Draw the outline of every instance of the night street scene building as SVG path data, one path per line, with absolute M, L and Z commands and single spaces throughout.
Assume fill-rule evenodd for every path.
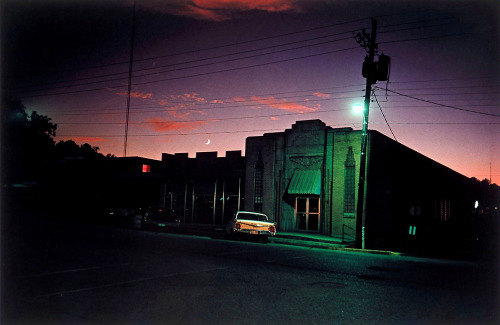
M 195 158 L 189 158 L 187 153 L 170 154 L 162 153 L 162 179 L 160 201 L 160 205 L 171 209 L 176 216 L 180 219 L 181 223 L 223 225 L 234 213 L 242 208 L 244 200 L 243 189 L 245 173 L 245 158 L 241 156 L 241 151 L 227 151 L 225 157 L 218 157 L 216 152 L 207 152 L 197 153 Z
M 276 224 L 278 232 L 309 233 L 334 237 L 353 247 L 361 227 L 365 248 L 461 258 L 495 253 L 497 248 L 498 202 L 488 210 L 474 204 L 481 198 L 477 180 L 468 178 L 374 130 L 368 130 L 363 218 L 357 223 L 357 209 L 362 131 L 349 128 L 331 128 L 320 120 L 306 120 L 297 122 L 282 132 L 270 133 L 246 138 L 245 155 L 240 151 L 227 151 L 223 157 L 218 157 L 217 152 L 199 152 L 192 158 L 186 153 L 163 153 L 161 161 L 139 157 L 110 158 L 91 160 L 69 157 L 48 165 L 46 176 L 36 186 L 12 188 L 13 198 L 27 197 L 26 203 L 46 212 L 67 219 L 68 212 L 84 220 L 111 223 L 127 227 L 134 225 L 134 217 L 110 220 L 108 212 L 114 210 L 140 215 L 150 207 L 163 208 L 174 215 L 181 225 L 198 225 L 221 229 L 237 210 L 264 212 Z
M 188 158 L 187 154 L 162 154 L 162 176 L 159 204 L 173 210 L 181 218 L 181 223 L 223 225 L 236 210 L 258 211 L 267 214 L 270 220 L 277 223 L 279 232 L 310 232 L 341 238 L 347 242 L 356 240 L 356 203 L 358 191 L 361 131 L 350 128 L 331 128 L 319 120 L 296 121 L 290 130 L 247 138 L 245 156 L 239 151 L 228 151 L 225 157 L 218 157 L 216 152 L 197 153 L 196 158 Z M 473 224 L 474 200 L 470 179 L 371 129 L 368 133 L 367 163 L 365 183 L 365 199 L 362 224 L 366 248 L 426 253 L 469 254 L 475 237 Z
M 356 205 L 359 176 L 359 163 L 362 132 L 347 128 L 333 129 L 319 120 L 297 122 L 284 132 L 264 134 L 260 137 L 248 137 L 246 143 L 246 183 L 245 187 L 246 207 L 266 213 L 276 222 L 280 231 L 318 232 L 329 236 L 356 239 Z M 468 178 L 424 156 L 376 131 L 368 131 L 368 138 L 365 198 L 362 224 L 367 248 L 401 250 L 451 250 L 462 251 L 469 238 L 471 211 L 474 203 Z

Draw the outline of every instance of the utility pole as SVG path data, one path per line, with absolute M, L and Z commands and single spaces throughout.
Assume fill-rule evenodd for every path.
M 364 200 L 366 165 L 366 152 L 367 148 L 369 108 L 371 95 L 371 86 L 377 82 L 377 70 L 376 65 L 374 62 L 375 54 L 377 50 L 376 37 L 377 21 L 372 18 L 371 35 L 365 32 L 364 30 L 356 35 L 356 39 L 359 44 L 366 49 L 368 53 L 363 64 L 363 75 L 366 79 L 366 85 L 364 103 L 363 117 L 362 134 L 361 151 L 358 188 L 358 196 L 356 214 L 356 245 L 358 248 L 365 249 L 365 244 Z
M 123 156 L 126 157 L 127 155 L 128 133 L 129 122 L 130 108 L 131 90 L 132 84 L 132 79 L 133 57 L 134 49 L 135 27 L 135 2 L 134 0 L 133 11 L 132 22 L 131 43 L 130 54 L 129 65 L 128 88 L 127 106 L 126 111 L 125 133 L 124 140 L 124 145 Z

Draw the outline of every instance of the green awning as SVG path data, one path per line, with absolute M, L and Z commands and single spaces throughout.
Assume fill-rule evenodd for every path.
M 293 175 L 288 188 L 288 194 L 295 195 L 321 195 L 321 170 L 296 170 Z

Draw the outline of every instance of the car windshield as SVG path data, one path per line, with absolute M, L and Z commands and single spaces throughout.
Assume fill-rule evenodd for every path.
M 248 213 L 238 213 L 237 219 L 249 220 L 260 221 L 264 221 L 264 222 L 268 221 L 266 216 L 264 215 Z

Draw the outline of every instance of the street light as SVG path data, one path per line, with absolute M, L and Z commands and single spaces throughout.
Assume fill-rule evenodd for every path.
M 360 114 L 364 112 L 364 106 L 360 104 L 356 104 L 353 106 L 353 110 L 356 114 Z

